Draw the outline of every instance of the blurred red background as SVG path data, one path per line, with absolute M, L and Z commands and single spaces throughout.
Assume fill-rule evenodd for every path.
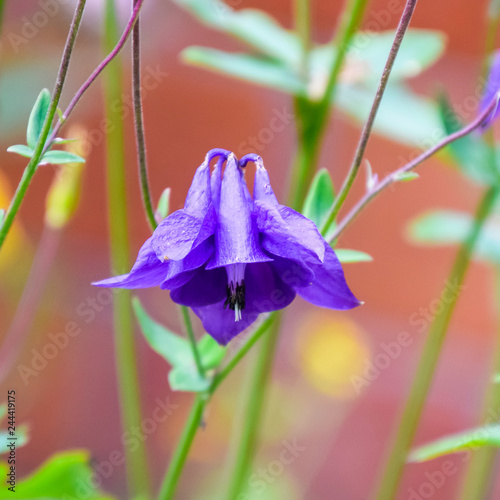
M 451 169 L 432 159 L 420 168 L 421 178 L 382 195 L 344 234 L 340 247 L 360 249 L 374 256 L 374 262 L 344 266 L 351 288 L 366 305 L 349 313 L 324 312 L 297 300 L 286 314 L 265 425 L 263 443 L 255 468 L 265 467 L 278 456 L 285 440 L 296 440 L 304 449 L 272 486 L 284 491 L 273 498 L 362 500 L 367 498 L 415 369 L 424 337 L 413 320 L 423 317 L 439 295 L 456 250 L 415 247 L 404 237 L 407 221 L 428 208 L 474 209 L 480 191 Z M 25 385 L 15 369 L 2 389 L 15 387 L 18 394 L 18 419 L 30 426 L 31 443 L 19 451 L 20 473 L 28 473 L 58 449 L 89 448 L 97 464 L 122 447 L 114 360 L 111 306 L 105 305 L 88 325 L 78 310 L 81 303 L 98 296 L 90 281 L 110 276 L 105 180 L 102 90 L 98 82 L 81 102 L 71 121 L 83 124 L 95 142 L 88 154 L 80 210 L 64 235 L 33 327 L 18 363 L 30 366 L 34 353 L 47 343 L 49 333 L 61 332 L 68 321 L 77 321 L 83 332 Z M 157 78 L 144 100 L 151 187 L 156 201 L 165 187 L 172 187 L 171 211 L 181 207 L 193 173 L 210 148 L 221 147 L 238 152 L 243 142 L 268 124 L 276 110 L 293 109 L 288 96 L 185 66 L 178 60 L 179 51 L 192 43 L 234 49 L 239 45 L 202 27 L 171 2 L 147 1 L 143 18 L 143 70 Z M 473 264 L 447 339 L 445 351 L 416 441 L 420 443 L 477 424 L 494 339 L 498 332 L 492 293 L 492 271 L 481 264 Z M 74 2 L 65 2 L 56 15 L 27 42 L 16 46 L 15 37 L 40 8 L 38 2 L 19 0 L 7 4 L 0 68 L 0 188 L 12 194 L 26 161 L 4 151 L 9 145 L 24 142 L 24 130 L 30 108 L 42 86 L 52 87 Z M 420 0 L 411 26 L 443 30 L 448 35 L 448 49 L 441 61 L 413 83 L 418 91 L 432 96 L 440 83 L 448 89 L 454 102 L 461 102 L 474 88 L 484 42 L 486 2 Z M 225 484 L 225 459 L 232 426 L 238 416 L 238 397 L 244 390 L 244 371 L 241 367 L 210 404 L 206 429 L 198 435 L 178 498 L 219 498 L 213 492 Z M 7 250 L 0 256 L 0 335 L 5 332 L 12 318 L 43 227 L 44 199 L 55 169 L 41 166 L 29 191 Z M 190 395 L 169 392 L 166 363 L 149 349 L 137 330 L 144 418 L 150 416 L 159 398 L 179 406 L 147 439 L 153 479 L 157 486 L 189 409 Z M 360 133 L 358 125 L 336 113 L 329 128 L 320 162 L 339 185 L 347 170 Z M 101 58 L 99 1 L 89 7 L 77 44 L 62 105 Z M 131 225 L 132 259 L 149 233 L 140 201 L 130 105 L 124 115 L 127 137 L 128 214 Z M 287 171 L 294 154 L 295 129 L 291 123 L 260 151 L 278 196 L 285 197 Z M 388 342 L 394 342 L 401 331 L 409 332 L 412 343 L 357 394 L 351 377 L 363 371 Z M 399 155 L 409 155 L 410 149 L 373 136 L 367 156 L 376 171 L 384 172 L 399 165 Z M 314 39 L 320 42 L 328 41 L 344 1 L 313 3 Z M 138 293 L 153 316 L 173 328 L 180 329 L 176 311 L 166 293 L 156 289 Z M 399 498 L 408 499 L 442 465 L 440 460 L 408 467 Z M 291 28 L 292 10 L 290 1 L 251 2 L 241 1 L 233 7 L 261 7 Z M 124 499 L 124 465 L 103 483 L 109 491 Z M 457 471 L 437 491 L 436 498 L 452 498 L 461 477 Z M 126 66 L 124 103 L 130 95 L 129 45 L 122 54 Z M 372 13 L 384 9 L 385 0 L 372 1 Z M 462 455 L 450 457 L 459 470 L 465 465 Z M 351 204 L 362 192 L 361 181 L 348 200 Z

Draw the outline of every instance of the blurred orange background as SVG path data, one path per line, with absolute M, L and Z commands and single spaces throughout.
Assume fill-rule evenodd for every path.
M 415 247 L 404 236 L 408 221 L 425 210 L 438 207 L 474 210 L 480 190 L 434 158 L 420 168 L 421 179 L 382 194 L 342 237 L 340 247 L 359 249 L 373 255 L 374 262 L 344 265 L 349 284 L 365 306 L 348 313 L 319 310 L 298 299 L 286 313 L 263 432 L 263 442 L 254 468 L 266 467 L 277 458 L 286 441 L 299 443 L 301 452 L 271 483 L 272 498 L 366 500 L 416 367 L 424 335 L 419 327 L 440 293 L 456 250 Z M 83 332 L 25 384 L 15 368 L 1 390 L 15 388 L 18 395 L 18 421 L 29 424 L 31 442 L 19 451 L 20 474 L 28 473 L 58 449 L 89 448 L 96 464 L 106 460 L 113 451 L 122 449 L 114 358 L 111 305 L 104 305 L 87 324 L 80 305 L 98 294 L 89 282 L 110 276 L 105 178 L 105 142 L 102 89 L 99 81 L 82 100 L 71 120 L 83 124 L 94 144 L 89 148 L 80 209 L 63 236 L 29 339 L 17 364 L 31 365 L 34 354 L 47 343 L 49 334 L 63 331 L 68 321 L 75 321 Z M 171 211 L 181 207 L 193 173 L 210 148 L 221 147 L 238 152 L 246 140 L 268 125 L 276 110 L 293 110 L 288 96 L 183 65 L 178 58 L 179 51 L 192 43 L 233 50 L 239 45 L 203 27 L 169 1 L 146 0 L 143 18 L 143 73 L 153 75 L 144 101 L 151 188 L 156 201 L 165 187 L 172 187 Z M 493 346 L 498 329 L 491 268 L 475 263 L 471 268 L 449 334 L 441 364 L 416 440 L 417 444 L 477 424 Z M 4 208 L 20 177 L 26 161 L 5 151 L 9 145 L 24 142 L 24 131 L 30 109 L 41 87 L 52 87 L 75 1 L 62 2 L 56 15 L 28 41 L 18 46 L 13 40 L 40 9 L 39 1 L 18 0 L 7 3 L 0 58 L 0 208 Z M 417 91 L 432 96 L 441 85 L 448 89 L 454 102 L 459 103 L 474 89 L 484 42 L 486 1 L 420 0 L 411 26 L 443 30 L 449 38 L 445 57 L 412 84 Z M 199 434 L 182 481 L 179 498 L 215 498 L 227 480 L 225 460 L 231 433 L 240 415 L 238 400 L 245 388 L 245 368 L 241 366 L 210 403 L 206 429 Z M 39 167 L 5 251 L 0 256 L 0 339 L 12 319 L 42 231 L 45 197 L 55 170 L 52 166 Z M 176 406 L 169 417 L 146 437 L 154 485 L 158 485 L 188 412 L 191 396 L 170 392 L 167 381 L 168 365 L 147 346 L 137 329 L 137 338 L 144 418 L 151 416 L 159 398 Z M 126 67 L 124 105 L 127 145 L 128 215 L 131 226 L 132 261 L 149 231 L 142 209 L 138 181 L 131 109 L 129 44 L 122 55 Z M 100 60 L 101 1 L 90 2 L 77 43 L 62 104 L 67 104 L 72 94 Z M 348 169 L 359 135 L 359 126 L 337 112 L 328 129 L 320 165 L 329 169 L 338 187 Z M 260 150 L 278 197 L 285 198 L 287 171 L 294 155 L 295 133 L 292 123 Z M 400 165 L 400 155 L 409 156 L 409 148 L 373 136 L 367 155 L 375 171 L 383 173 Z M 156 289 L 137 293 L 153 317 L 180 331 L 180 321 L 167 293 Z M 315 41 L 328 41 L 344 2 L 312 2 Z M 360 388 L 354 382 L 401 332 L 409 333 L 409 344 Z M 399 498 L 408 499 L 443 463 L 439 460 L 408 467 Z M 292 24 L 292 2 L 283 0 L 268 2 L 232 1 L 233 8 L 254 6 L 266 10 L 289 28 Z M 464 456 L 454 455 L 451 459 L 458 469 L 437 489 L 436 498 L 453 498 L 465 463 Z M 125 498 L 124 465 L 103 482 L 106 490 Z M 368 16 L 384 9 L 387 0 L 372 0 Z M 363 182 L 359 182 L 347 202 L 351 204 L 362 194 Z M 125 20 L 129 2 L 121 2 Z

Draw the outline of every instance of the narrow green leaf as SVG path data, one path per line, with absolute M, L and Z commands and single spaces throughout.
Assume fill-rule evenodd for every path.
M 40 164 L 57 164 L 80 163 L 84 163 L 85 161 L 83 158 L 73 153 L 66 151 L 52 150 L 54 151 L 48 151 L 42 158 Z
M 447 436 L 420 447 L 412 451 L 409 457 L 409 461 L 418 462 L 422 462 L 434 459 L 441 456 L 467 450 L 473 448 L 489 446 L 500 447 L 500 424 L 493 424 L 495 425 L 484 426 Z
M 243 53 L 229 53 L 214 49 L 192 46 L 184 50 L 181 54 L 183 60 L 188 63 L 250 82 L 260 85 L 276 89 L 296 95 L 304 94 L 305 88 L 300 79 L 291 71 L 279 63 L 272 60 L 250 55 Z
M 53 143 L 56 144 L 62 144 L 73 143 L 77 141 L 79 139 L 66 139 L 58 137 L 54 139 Z
M 138 298 L 134 297 L 132 302 L 134 311 L 144 336 L 152 349 L 159 354 L 173 366 L 179 367 L 187 365 L 194 365 L 193 355 L 188 340 L 183 338 L 172 332 L 159 323 L 153 320 L 147 313 L 142 306 Z
M 413 241 L 422 244 L 445 245 L 457 245 L 463 242 L 471 230 L 473 222 L 472 216 L 468 213 L 455 211 L 447 211 L 443 210 L 424 213 L 412 221 L 408 227 L 408 236 Z M 491 219 L 484 226 L 476 246 L 475 253 L 476 258 L 497 264 L 500 264 L 500 223 L 496 219 Z
M 0 491 L 0 500 L 15 498 L 23 500 L 40 500 L 70 498 L 81 498 L 83 486 L 85 489 L 85 498 L 89 500 L 110 500 L 114 498 L 104 494 L 95 487 L 95 483 L 92 479 L 95 473 L 90 464 L 90 454 L 86 451 L 70 451 L 56 454 L 43 463 L 41 467 L 27 477 L 19 481 L 16 485 L 15 493 L 7 489 L 4 484 Z M 3 478 L 7 478 L 8 464 L 0 464 L 0 473 Z
M 171 189 L 167 187 L 162 193 L 160 197 L 156 211 L 157 219 L 162 220 L 167 217 L 169 213 L 169 209 Z
M 323 168 L 316 173 L 306 197 L 303 208 L 303 215 L 313 221 L 320 229 L 326 221 L 329 209 L 330 209 L 335 199 L 333 183 L 329 171 Z
M 14 153 L 21 155 L 21 156 L 31 158 L 34 152 L 31 148 L 25 145 L 14 145 L 7 148 L 8 153 L 9 152 Z
M 292 32 L 283 28 L 276 20 L 264 12 L 256 9 L 246 9 L 234 10 L 228 4 L 218 0 L 174 0 L 177 4 L 186 9 L 205 25 L 234 37 L 267 56 L 280 61 L 292 67 L 298 67 L 300 64 L 302 51 L 300 42 L 297 36 Z
M 0 209 L 0 225 L 1 225 L 4 219 L 6 213 L 5 209 Z
M 366 262 L 373 261 L 373 257 L 368 254 L 364 252 L 355 250 L 347 249 L 339 249 L 335 248 L 334 250 L 338 258 L 341 263 L 349 263 Z
M 40 93 L 31 111 L 27 128 L 27 144 L 33 149 L 35 148 L 41 133 L 44 121 L 49 108 L 51 97 L 50 93 L 48 89 L 43 89 Z
M 207 370 L 214 369 L 218 367 L 222 361 L 225 355 L 227 348 L 218 344 L 209 334 L 205 334 L 198 343 L 198 349 L 203 367 Z
M 402 182 L 406 182 L 414 180 L 419 178 L 421 176 L 415 172 L 402 172 L 404 173 L 397 174 L 394 176 L 396 180 Z
M 465 175 L 473 180 L 482 184 L 491 185 L 500 182 L 500 178 L 499 174 L 495 169 L 495 152 L 482 138 L 476 134 L 471 134 L 451 143 L 448 148 L 455 163 Z M 451 104 L 446 93 L 442 92 L 438 96 L 438 103 L 441 120 L 446 134 L 449 135 L 457 131 L 463 127 L 463 123 L 456 113 Z

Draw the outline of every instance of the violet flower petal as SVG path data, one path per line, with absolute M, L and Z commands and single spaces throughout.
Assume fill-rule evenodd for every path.
M 279 205 L 274 207 L 256 200 L 254 206 L 256 224 L 260 233 L 261 245 L 266 251 L 284 258 L 288 258 L 305 264 L 322 262 L 325 254 L 324 240 L 313 222 L 290 208 Z
M 491 61 L 490 70 L 479 108 L 479 113 L 484 112 L 486 108 L 490 105 L 492 100 L 495 99 L 497 94 L 500 90 L 500 50 L 494 53 Z M 500 106 L 497 105 L 495 109 L 484 123 L 480 126 L 480 130 L 484 130 L 488 128 L 500 114 Z
M 202 270 L 194 271 L 190 280 L 178 288 L 171 290 L 170 295 L 172 300 L 179 304 L 191 307 L 203 306 L 215 303 L 225 299 L 226 295 L 227 275 L 224 268 L 219 268 L 212 270 Z M 233 320 L 234 322 L 234 312 L 232 312 Z
M 250 208 L 245 191 L 245 182 L 241 171 L 234 155 L 230 155 L 227 160 L 226 166 L 221 184 L 220 204 L 216 236 L 216 252 L 214 257 L 207 266 L 207 270 L 239 263 L 247 263 L 268 261 L 272 260 L 263 253 L 259 246 Z
M 206 161 L 197 170 L 187 196 L 184 208 L 173 213 L 161 222 L 153 234 L 152 246 L 160 260 L 181 260 L 196 246 L 212 235 L 215 230 L 215 213 L 211 203 L 210 176 L 210 168 Z
M 259 312 L 255 311 L 251 312 L 245 312 L 240 321 L 235 321 L 235 317 L 234 312 L 228 308 L 224 309 L 224 300 L 214 304 L 201 307 L 193 307 L 193 312 L 200 318 L 205 329 L 219 344 L 226 345 L 229 341 L 242 332 L 254 322 L 259 317 Z
M 196 270 L 205 264 L 215 252 L 214 241 L 213 237 L 206 240 L 195 248 L 181 261 L 170 261 L 170 266 L 169 271 L 165 279 L 160 286 L 163 289 L 168 289 L 168 290 L 180 287 L 189 281 Z
M 171 265 L 169 262 L 161 262 L 157 257 L 151 246 L 152 237 L 150 237 L 141 248 L 135 263 L 130 273 L 110 278 L 100 281 L 92 283 L 92 285 L 102 287 L 141 288 L 157 286 L 165 279 L 169 272 Z
M 335 253 L 325 241 L 325 257 L 324 262 L 313 267 L 312 269 L 315 275 L 313 283 L 309 286 L 296 289 L 297 293 L 304 299 L 313 304 L 320 306 L 338 310 L 345 310 L 354 308 L 362 304 L 353 294 L 347 285 L 342 267 Z
M 248 265 L 245 272 L 245 286 L 246 290 L 245 307 L 242 311 L 242 317 L 255 311 L 260 313 L 273 311 L 282 309 L 287 306 L 294 300 L 296 293 L 294 289 L 283 281 L 274 267 L 274 262 L 267 262 Z

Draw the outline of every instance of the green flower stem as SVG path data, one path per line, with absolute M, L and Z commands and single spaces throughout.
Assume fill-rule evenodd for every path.
M 496 458 L 498 451 L 496 447 L 491 446 L 477 449 L 473 451 L 465 477 L 462 490 L 460 496 L 461 500 L 482 500 L 486 498 L 493 478 L 494 467 Z M 486 393 L 481 419 L 481 425 L 492 424 L 492 417 L 498 421 L 498 412 L 500 408 L 500 384 L 493 381 L 493 377 L 500 373 L 500 330 L 499 330 L 494 351 L 491 376 L 488 382 L 488 389 Z M 496 285 L 495 302 L 500 304 L 500 268 L 496 268 Z
M 255 456 L 262 420 L 263 409 L 272 370 L 274 354 L 276 349 L 282 313 L 277 311 L 274 315 L 271 329 L 263 338 L 257 355 L 256 366 L 252 367 L 249 392 L 245 393 L 246 399 L 244 411 L 245 419 L 241 424 L 242 428 L 233 454 L 234 460 L 229 478 L 228 490 L 225 496 L 226 500 L 235 500 L 245 489 L 245 483 L 248 478 L 250 469 Z
M 201 377 L 205 377 L 205 371 L 203 367 L 196 340 L 191 320 L 189 313 L 189 309 L 185 306 L 180 306 L 180 308 L 185 327 L 192 349 L 193 355 L 198 372 Z
M 275 313 L 271 313 L 253 333 L 249 339 L 220 372 L 215 377 L 210 390 L 212 394 L 226 378 L 261 337 L 272 325 L 275 319 Z
M 5 11 L 5 7 L 7 2 L 7 0 L 0 0 L 0 32 L 1 34 L 1 29 L 3 25 L 3 20 Z
M 295 12 L 294 16 L 296 25 L 295 27 L 302 44 L 302 66 L 301 70 L 303 81 L 307 83 L 308 71 L 308 57 L 311 46 L 311 42 L 310 9 L 309 0 L 295 0 L 294 4 Z
M 381 103 L 394 63 L 407 30 L 418 0 L 407 0 L 406 5 L 399 23 L 395 36 L 379 85 L 368 119 L 363 129 L 353 162 L 348 175 L 336 199 L 329 212 L 328 217 L 322 229 L 322 234 L 326 234 L 336 218 L 352 186 L 361 166 L 377 113 Z
M 268 329 L 274 319 L 275 314 L 271 313 L 266 319 L 252 334 L 250 338 L 223 369 L 214 379 L 208 393 L 198 395 L 194 403 L 193 407 L 178 445 L 175 451 L 165 477 L 162 484 L 159 500 L 168 500 L 173 498 L 185 463 L 196 432 L 199 427 L 204 408 L 210 398 L 220 385 L 249 351 L 257 341 Z
M 295 208 L 300 209 L 306 194 L 312 181 L 318 160 L 322 140 L 330 117 L 331 103 L 333 102 L 339 76 L 351 41 L 362 20 L 368 0 L 347 0 L 345 8 L 336 35 L 332 41 L 332 45 L 337 48 L 335 58 L 322 96 L 318 101 L 308 97 L 300 97 L 295 99 L 295 110 L 297 118 L 298 148 L 292 172 L 292 180 L 290 192 L 290 204 Z M 302 21 L 298 19 L 295 24 L 301 29 L 302 37 L 306 31 Z M 305 7 L 297 5 L 296 14 L 301 13 Z M 310 45 L 303 41 L 305 47 Z
M 493 469 L 495 464 L 495 460 L 498 450 L 493 447 L 487 447 L 474 451 L 472 456 L 468 470 L 465 478 L 463 490 L 460 497 L 464 500 L 477 500 L 485 498 L 493 476 Z M 491 375 L 493 376 L 489 380 L 489 388 L 486 394 L 481 422 L 485 425 L 491 423 L 492 414 L 496 416 L 500 407 L 500 383 L 493 382 L 493 378 L 500 373 L 500 330 L 494 351 Z M 496 303 L 500 303 L 500 268 L 496 268 Z
M 107 140 L 107 173 L 111 258 L 112 269 L 119 272 L 129 269 L 129 251 L 125 175 L 124 171 L 125 161 L 123 121 L 121 115 L 111 104 L 120 100 L 123 94 L 122 83 L 122 67 L 120 59 L 116 59 L 109 65 L 108 70 L 104 76 L 105 106 L 106 117 L 110 124 Z M 131 296 L 129 290 L 121 290 L 114 295 L 114 324 L 117 368 L 123 431 L 141 427 L 141 409 L 137 368 L 136 352 L 131 305 Z M 125 448 L 128 485 L 131 498 L 149 498 L 149 472 L 143 440 L 139 440 L 137 449 Z M 112 47 L 118 36 L 118 27 L 114 0 L 106 0 L 103 43 L 106 51 Z
M 406 459 L 414 437 L 433 378 L 446 334 L 474 249 L 480 235 L 481 230 L 493 207 L 498 193 L 497 188 L 489 188 L 484 195 L 480 202 L 474 217 L 474 223 L 469 235 L 459 249 L 445 288 L 442 294 L 442 309 L 436 314 L 430 328 L 408 399 L 404 408 L 399 427 L 394 437 L 392 448 L 375 499 L 380 500 L 390 500 L 395 499 L 402 476 Z M 450 299 L 448 289 L 451 283 L 456 294 Z
M 203 414 L 207 400 L 205 394 L 198 394 L 195 400 L 177 447 L 172 457 L 170 465 L 167 473 L 162 484 L 158 500 L 173 500 L 177 486 L 191 446 L 194 440 L 196 433 L 202 422 Z
M 494 464 L 498 450 L 493 447 L 486 447 L 474 451 L 465 473 L 460 496 L 461 500 L 481 500 L 487 497 L 491 484 Z M 490 68 L 490 57 L 495 48 L 496 35 L 500 20 L 500 0 L 491 0 L 489 6 L 487 14 L 487 28 L 483 64 L 481 74 L 482 80 L 486 81 Z M 496 413 L 500 407 L 500 384 L 493 383 L 491 378 L 488 382 L 488 388 L 485 395 L 482 413 L 480 420 L 481 424 L 487 424 L 491 419 L 490 412 Z M 492 126 L 484 133 L 484 138 L 491 147 L 491 165 L 496 171 L 495 141 Z M 500 372 L 500 331 L 494 350 L 491 375 L 493 376 Z M 496 269 L 496 302 L 500 302 L 500 269 Z
M 134 118 L 136 140 L 140 181 L 143 204 L 147 219 L 152 229 L 156 229 L 156 222 L 149 185 L 147 164 L 143 112 L 141 90 L 140 33 L 139 17 L 133 27 L 132 36 L 132 78 L 133 96 Z M 133 6 L 136 7 L 138 2 L 137 0 L 133 0 Z
M 60 98 L 66 78 L 74 46 L 80 25 L 86 0 L 79 0 L 72 20 L 63 53 L 56 81 L 48 111 L 33 155 L 25 169 L 19 184 L 5 216 L 0 227 L 0 250 L 15 218 L 39 163 L 45 151 L 46 142 L 49 135 L 52 122 L 56 113 Z

